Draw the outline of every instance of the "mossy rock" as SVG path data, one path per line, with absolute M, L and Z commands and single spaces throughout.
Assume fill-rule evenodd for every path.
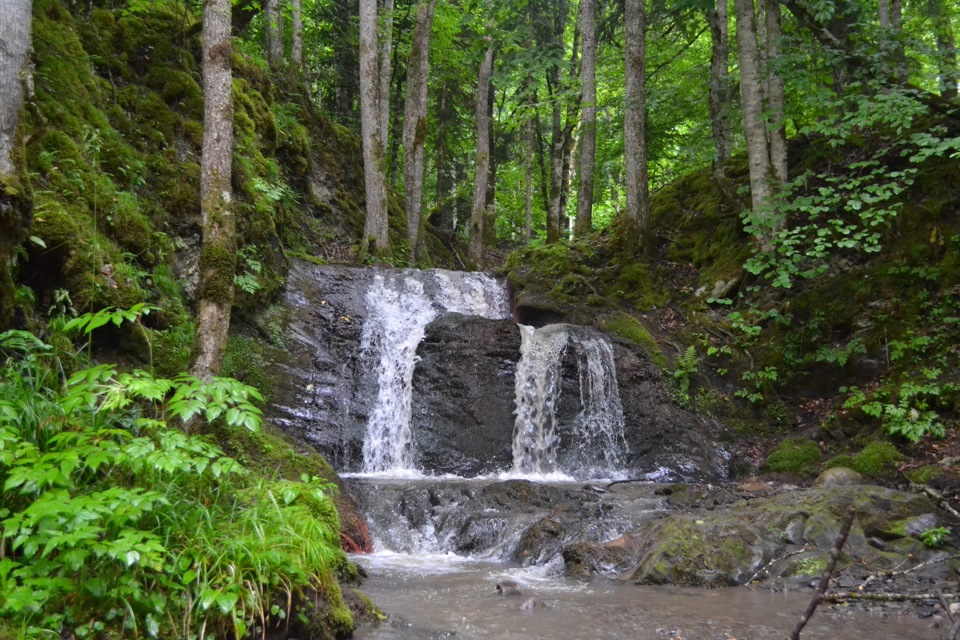
M 895 475 L 897 470 L 897 465 L 904 457 L 891 442 L 878 440 L 869 444 L 859 453 L 853 459 L 851 467 L 865 476 L 878 477 L 891 477 Z
M 814 471 L 822 459 L 823 455 L 816 443 L 806 439 L 798 438 L 788 438 L 773 448 L 768 455 L 764 467 L 767 471 L 789 473 L 810 474 Z
M 651 360 L 660 367 L 666 367 L 666 359 L 655 340 L 640 320 L 626 312 L 617 311 L 601 316 L 597 321 L 597 327 L 604 332 L 611 334 L 640 346 Z
M 915 469 L 905 471 L 905 474 L 910 481 L 919 484 L 928 484 L 934 481 L 946 478 L 950 475 L 946 469 L 939 465 L 926 465 Z

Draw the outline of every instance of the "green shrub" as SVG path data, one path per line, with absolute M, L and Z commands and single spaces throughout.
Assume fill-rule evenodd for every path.
M 336 513 L 329 496 L 330 485 L 315 478 L 301 477 L 302 483 L 258 478 L 204 437 L 172 426 L 218 421 L 227 429 L 246 431 L 260 428 L 259 392 L 225 377 L 206 381 L 183 375 L 164 380 L 142 371 L 120 372 L 112 364 L 83 368 L 65 380 L 51 348 L 27 332 L 13 331 L 0 335 L 0 526 L 7 546 L 0 559 L 0 628 L 16 628 L 22 637 L 43 637 L 63 631 L 77 637 L 240 637 L 260 623 L 292 614 L 276 602 L 292 603 L 312 593 L 326 593 L 331 605 L 343 604 L 331 570 L 342 563 Z M 124 322 L 126 311 L 83 315 L 73 325 L 90 332 L 105 321 Z
M 764 465 L 766 470 L 776 472 L 810 473 L 820 462 L 822 458 L 822 453 L 816 444 L 809 440 L 798 438 L 788 438 L 780 443 L 770 452 Z

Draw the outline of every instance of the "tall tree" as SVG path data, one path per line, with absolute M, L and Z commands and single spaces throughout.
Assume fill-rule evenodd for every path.
M 772 203 L 771 167 L 763 111 L 763 88 L 757 40 L 754 0 L 735 0 L 740 74 L 740 86 L 743 126 L 747 149 L 753 216 L 769 215 L 769 208 Z M 772 224 L 770 229 L 764 230 L 760 237 L 761 248 L 767 250 L 771 248 L 771 236 Z
M 715 6 L 707 9 L 707 17 L 711 32 L 711 63 L 709 107 L 715 151 L 714 160 L 714 175 L 718 177 L 723 176 L 724 164 L 729 158 L 731 149 L 730 114 L 729 53 L 728 30 L 728 0 L 715 0 Z
M 646 82 L 646 16 L 644 0 L 625 0 L 625 95 L 624 118 L 624 150 L 626 174 L 626 200 L 623 221 L 625 238 L 629 247 L 635 246 L 641 234 L 645 232 L 649 223 L 649 196 L 647 150 L 645 131 Z
M 592 229 L 593 224 L 592 219 L 594 183 L 594 169 L 596 153 L 596 130 L 597 96 L 595 79 L 597 42 L 596 35 L 596 0 L 581 0 L 581 26 L 582 40 L 581 79 L 582 86 L 581 99 L 581 148 L 577 210 L 575 225 L 575 235 L 579 237 L 588 234 Z
M 476 102 L 477 140 L 473 196 L 469 234 L 469 257 L 477 268 L 483 267 L 484 251 L 484 220 L 486 213 L 491 149 L 490 140 L 491 120 L 489 110 L 490 81 L 492 76 L 494 47 L 491 37 L 487 36 L 488 45 L 479 69 Z
M 421 216 L 424 170 L 425 143 L 427 132 L 427 84 L 429 64 L 429 44 L 436 0 L 420 0 L 407 69 L 407 94 L 404 112 L 403 139 L 404 155 L 404 188 L 406 209 L 408 240 L 412 257 L 420 258 L 424 252 L 420 230 L 422 226 Z
M 204 115 L 200 192 L 203 227 L 203 243 L 199 265 L 198 314 L 192 357 L 191 372 L 201 378 L 208 378 L 218 374 L 224 357 L 234 294 L 234 281 L 236 262 L 236 225 L 232 206 L 231 168 L 233 149 L 233 123 L 231 17 L 231 0 L 204 0 L 202 36 Z
M 332 26 L 338 35 L 334 43 L 333 59 L 336 81 L 334 92 L 335 112 L 341 122 L 355 121 L 355 106 L 359 88 L 357 32 L 358 0 L 337 0 L 333 5 Z
M 359 37 L 361 134 L 363 154 L 366 201 L 366 215 L 364 237 L 361 246 L 361 254 L 366 255 L 371 248 L 376 255 L 383 255 L 389 251 L 389 243 L 383 143 L 380 134 L 379 79 L 377 24 L 377 0 L 360 0 L 359 13 Z
M 569 12 L 569 0 L 558 0 L 558 5 L 552 17 L 552 28 L 549 35 L 548 50 L 551 57 L 547 71 L 546 83 L 552 106 L 550 159 L 550 187 L 547 216 L 547 243 L 559 242 L 563 233 L 562 220 L 564 213 L 562 205 L 565 200 L 565 165 L 574 123 L 569 121 L 565 128 L 563 120 L 564 110 L 564 82 L 562 73 L 564 52 L 564 35 Z M 575 35 L 572 56 L 574 63 L 577 56 L 579 27 Z M 570 68 L 574 74 L 575 63 Z
M 380 139 L 383 146 L 383 154 L 386 159 L 386 149 L 389 138 L 390 108 L 390 93 L 392 61 L 394 0 L 382 0 L 381 14 L 383 25 L 382 32 L 379 39 L 380 44 L 379 55 L 379 119 Z
M 766 86 L 766 112 L 768 120 L 766 129 L 772 174 L 776 188 L 781 186 L 787 181 L 788 162 L 784 115 L 785 104 L 784 83 L 779 71 L 782 42 L 780 0 L 763 0 L 766 29 L 766 62 L 765 66 Z
M 533 240 L 532 222 L 533 198 L 533 171 L 534 137 L 534 119 L 532 114 L 529 114 L 525 123 L 525 205 L 524 232 L 523 241 L 526 246 Z M 528 103 L 531 110 L 534 108 L 532 93 Z
M 940 94 L 943 98 L 951 100 L 956 99 L 958 95 L 958 82 L 960 82 L 960 70 L 958 66 L 957 52 L 950 14 L 950 5 L 944 0 L 928 0 L 927 12 L 931 20 L 937 47 L 937 61 L 939 69 Z
M 303 63 L 303 50 L 304 28 L 302 16 L 302 0 L 291 0 L 291 9 L 292 23 L 291 28 L 292 32 L 291 41 L 291 61 L 299 73 Z
M 31 34 L 32 0 L 4 0 L 0 5 L 0 329 L 8 324 L 13 314 L 14 288 L 11 272 L 15 249 L 27 237 L 31 217 L 32 203 L 25 171 L 21 115 L 24 107 L 25 83 L 29 70 L 28 65 Z
M 280 6 L 281 0 L 265 0 L 264 5 L 264 16 L 265 22 L 264 35 L 268 61 L 271 66 L 279 66 L 283 61 L 284 44 L 283 41 L 283 18 Z

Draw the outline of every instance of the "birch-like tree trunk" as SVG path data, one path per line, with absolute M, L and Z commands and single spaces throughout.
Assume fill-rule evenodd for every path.
M 493 63 L 493 44 L 490 42 L 479 70 L 476 99 L 477 145 L 474 180 L 474 187 L 469 234 L 469 257 L 477 268 L 483 267 L 484 249 L 484 221 L 487 203 L 486 199 L 488 186 L 490 162 L 490 133 L 491 125 L 488 106 L 490 85 Z
M 766 133 L 766 125 L 763 115 L 763 87 L 759 61 L 759 52 L 756 36 L 756 25 L 753 0 L 735 0 L 740 74 L 740 86 L 743 126 L 747 149 L 752 207 L 755 216 L 767 215 L 772 199 L 772 191 L 770 182 L 771 168 Z M 764 230 L 760 237 L 761 248 L 765 250 L 771 248 L 771 230 Z
M 646 231 L 649 223 L 649 193 L 647 155 L 645 133 L 645 104 L 646 84 L 645 61 L 645 42 L 646 20 L 644 0 L 625 0 L 625 99 L 624 132 L 626 183 L 626 200 L 623 220 L 625 227 L 624 231 L 628 246 L 635 247 L 640 235 Z
M 304 28 L 302 16 L 302 0 L 291 0 L 292 27 L 291 50 L 291 60 L 297 71 L 300 71 L 303 63 L 303 50 Z
M 715 7 L 706 11 L 711 33 L 711 66 L 709 106 L 712 130 L 715 148 L 714 175 L 719 178 L 723 175 L 725 162 L 729 159 L 731 150 L 730 115 L 729 52 L 728 27 L 728 9 L 727 0 L 716 0 Z
M 283 36 L 283 20 L 280 8 L 281 0 L 264 0 L 264 11 L 265 25 L 264 32 L 268 63 L 272 66 L 276 67 L 283 62 L 283 53 L 284 49 Z
M 382 0 L 381 14 L 383 22 L 382 32 L 379 38 L 380 45 L 379 54 L 379 117 L 380 139 L 383 146 L 383 154 L 385 158 L 389 137 L 390 107 L 390 93 L 392 58 L 394 0 Z
M 582 57 L 581 62 L 581 150 L 579 172 L 579 185 L 574 235 L 581 238 L 592 230 L 592 217 L 595 165 L 596 149 L 596 134 L 597 98 L 595 77 L 597 44 L 596 35 L 596 0 L 581 0 Z
M 524 244 L 529 245 L 533 238 L 532 225 L 533 179 L 533 158 L 534 134 L 533 119 L 532 115 L 528 115 L 525 125 L 525 213 L 524 236 Z
M 29 53 L 31 36 L 32 0 L 3 0 L 0 4 L 0 329 L 4 328 L 12 319 L 14 303 L 14 285 L 12 277 L 12 263 L 15 249 L 28 235 L 31 217 L 32 202 L 29 184 L 26 177 L 22 130 L 26 80 L 29 72 Z
M 197 327 L 193 347 L 191 373 L 206 380 L 219 373 L 225 352 L 233 300 L 236 262 L 236 226 L 232 204 L 231 172 L 233 149 L 233 123 L 231 13 L 231 0 L 205 0 L 203 8 L 202 51 L 204 106 L 204 126 L 202 150 L 200 188 L 203 235 L 199 272 Z
M 404 183 L 408 240 L 412 257 L 420 258 L 423 253 L 423 246 L 420 230 L 422 226 L 421 215 L 425 143 L 427 132 L 427 111 L 429 55 L 429 44 L 436 0 L 420 0 L 407 68 L 407 92 L 404 113 L 403 138 L 404 158 Z
M 784 115 L 785 106 L 784 83 L 778 69 L 781 54 L 782 38 L 780 0 L 763 0 L 765 5 L 766 39 L 766 111 L 768 115 L 767 134 L 772 174 L 776 188 L 786 183 L 788 176 L 788 162 Z
M 364 236 L 361 248 L 361 256 L 365 256 L 371 249 L 376 256 L 386 254 L 389 250 L 388 217 L 384 170 L 384 146 L 380 135 L 379 80 L 377 24 L 377 0 L 360 0 L 359 13 L 360 112 L 366 200 L 366 216 Z

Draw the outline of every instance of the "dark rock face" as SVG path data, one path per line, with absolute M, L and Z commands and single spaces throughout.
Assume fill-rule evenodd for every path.
M 267 415 L 276 424 L 318 448 L 338 471 L 361 470 L 366 424 L 377 395 L 375 354 L 362 354 L 360 348 L 363 325 L 368 313 L 365 296 L 377 273 L 396 275 L 398 271 L 315 265 L 294 261 L 280 302 L 254 321 L 259 330 L 268 337 L 280 333 L 290 357 L 274 364 L 277 389 Z M 520 331 L 510 320 L 492 320 L 456 314 L 441 314 L 427 326 L 413 378 L 413 460 L 420 471 L 469 475 L 492 473 L 511 469 L 514 419 L 514 375 L 520 355 Z M 728 456 L 719 443 L 720 425 L 677 407 L 659 369 L 634 345 L 611 337 L 625 422 L 626 453 L 624 474 L 664 481 L 684 480 L 715 481 L 728 476 Z M 562 369 L 562 392 L 557 412 L 561 442 L 559 456 L 573 455 L 580 444 L 570 433 L 570 421 L 580 410 L 580 376 L 575 356 L 569 348 Z
M 419 358 L 413 382 L 414 461 L 418 468 L 469 476 L 509 470 L 512 464 L 512 438 L 514 419 L 514 374 L 520 347 L 519 327 L 510 320 L 491 320 L 457 314 L 444 314 L 427 326 L 424 339 L 417 352 Z

